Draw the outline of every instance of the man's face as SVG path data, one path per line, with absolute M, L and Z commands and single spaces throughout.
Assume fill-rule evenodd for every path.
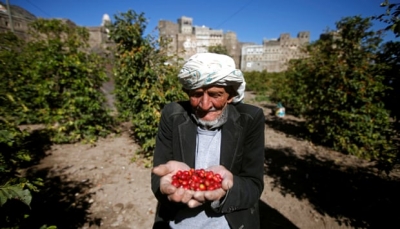
M 232 102 L 233 99 L 225 89 L 225 87 L 219 86 L 214 86 L 210 87 L 205 87 L 192 90 L 188 93 L 190 100 L 191 105 L 193 108 L 197 117 L 204 121 L 213 121 L 220 117 L 224 109 L 227 104 Z

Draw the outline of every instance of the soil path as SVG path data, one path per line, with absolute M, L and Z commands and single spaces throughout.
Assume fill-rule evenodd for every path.
M 397 220 L 400 203 L 400 169 L 395 169 L 389 176 L 379 173 L 370 163 L 314 145 L 301 137 L 301 120 L 289 115 L 279 119 L 271 113 L 273 106 L 269 104 L 257 103 L 264 111 L 266 116 L 265 177 L 265 187 L 260 201 L 262 228 L 303 228 L 307 229 L 334 228 L 400 228 L 400 224 Z M 34 196 L 31 218 L 30 228 L 38 228 L 44 224 L 55 225 L 59 228 L 82 228 L 93 229 L 97 228 L 144 229 L 151 228 L 154 216 L 156 202 L 150 189 L 150 169 L 131 160 L 139 146 L 129 136 L 129 132 L 125 131 L 121 135 L 99 140 L 95 146 L 77 144 L 55 145 L 45 152 L 46 156 L 38 164 L 27 171 L 29 175 L 46 178 L 46 187 L 43 194 Z M 252 93 L 247 93 L 246 102 L 255 104 Z

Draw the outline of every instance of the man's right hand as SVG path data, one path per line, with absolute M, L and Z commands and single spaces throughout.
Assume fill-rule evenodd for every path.
M 171 184 L 173 175 L 180 170 L 183 171 L 191 168 L 183 162 L 175 161 L 170 161 L 165 164 L 162 164 L 153 168 L 152 173 L 161 177 L 160 180 L 160 191 L 167 196 L 170 201 L 186 203 L 190 208 L 192 203 L 188 204 L 193 197 L 194 191 L 190 190 L 186 190 L 182 188 L 177 188 Z

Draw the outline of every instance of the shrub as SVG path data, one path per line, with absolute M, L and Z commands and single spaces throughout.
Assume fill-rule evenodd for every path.
M 110 27 L 110 38 L 116 43 L 114 72 L 115 82 L 115 93 L 117 101 L 116 106 L 121 120 L 125 121 L 129 120 L 132 124 L 133 134 L 136 139 L 142 148 L 140 153 L 147 158 L 151 158 L 155 145 L 155 138 L 159 123 L 161 110 L 166 103 L 185 98 L 185 95 L 181 89 L 177 80 L 178 66 L 175 65 L 174 57 L 169 57 L 163 51 L 167 44 L 161 38 L 158 42 L 152 35 L 143 36 L 146 26 L 146 19 L 143 13 L 139 14 L 132 10 L 127 11 L 129 12 L 119 14 L 115 16 L 115 20 Z
M 52 20 L 38 19 L 30 25 L 31 40 L 25 42 L 15 38 L 11 39 L 8 34 L 0 40 L 7 40 L 8 48 L 0 50 L 1 65 L 7 66 L 7 71 L 0 73 L 0 80 L 4 83 L 1 89 L 3 93 L 12 95 L 20 100 L 24 106 L 17 109 L 9 109 L 10 115 L 19 119 L 21 123 L 35 123 L 46 124 L 48 130 L 52 131 L 53 135 L 52 140 L 57 143 L 73 142 L 80 141 L 93 142 L 100 136 L 106 136 L 112 128 L 112 120 L 108 110 L 103 105 L 106 99 L 99 89 L 107 79 L 104 67 L 105 60 L 97 55 L 86 52 L 89 35 L 87 29 L 67 24 L 60 20 Z
M 382 46 L 380 52 L 379 50 L 377 62 L 387 66 L 384 70 L 384 77 L 385 75 L 384 84 L 391 89 L 386 93 L 384 97 L 385 106 L 391 113 L 391 117 L 397 122 L 398 126 L 400 122 L 400 109 L 398 105 L 398 101 L 400 100 L 400 42 L 396 41 L 397 42 L 389 41 Z
M 275 89 L 275 85 L 280 83 L 284 76 L 284 73 L 280 73 L 274 72 L 270 73 L 265 71 L 260 72 L 256 71 L 252 71 L 250 72 L 244 72 L 244 76 L 246 81 L 246 90 L 255 92 L 257 95 L 257 97 L 263 97 L 269 99 L 269 97 L 273 92 Z
M 17 226 L 24 218 L 24 214 L 28 213 L 22 209 L 29 209 L 32 198 L 31 191 L 37 192 L 38 190 L 37 186 L 42 185 L 40 178 L 33 182 L 21 176 L 18 172 L 23 165 L 29 163 L 34 156 L 27 146 L 28 139 L 30 135 L 27 131 L 21 131 L 18 127 L 18 123 L 8 116 L 5 108 L 11 108 L 14 106 L 18 107 L 19 106 L 9 94 L 5 99 L 4 94 L 0 94 L 0 225 L 1 229 L 5 227 L 9 228 Z M 17 211 L 10 211 L 10 209 L 15 209 L 16 207 Z M 7 106 L 1 106 L 6 103 L 10 104 Z M 24 204 L 24 206 L 18 204 Z
M 376 160 L 387 163 L 392 163 L 395 155 L 395 149 L 391 142 L 391 127 L 389 119 L 389 112 L 384 108 L 383 96 L 387 89 L 383 83 L 384 78 L 383 73 L 385 66 L 376 61 L 376 51 L 381 41 L 380 36 L 370 30 L 371 24 L 368 19 L 364 19 L 360 17 L 349 17 L 337 22 L 337 31 L 331 33 L 324 39 L 318 41 L 308 47 L 309 58 L 292 61 L 289 66 L 285 79 L 277 90 L 282 94 L 274 96 L 281 98 L 285 104 L 292 106 L 298 113 L 306 119 L 308 130 L 324 142 L 332 146 L 337 150 L 370 160 Z
M 213 53 L 228 55 L 229 57 L 228 51 L 226 47 L 227 46 L 224 46 L 219 44 L 215 46 L 209 46 L 208 48 L 208 52 Z

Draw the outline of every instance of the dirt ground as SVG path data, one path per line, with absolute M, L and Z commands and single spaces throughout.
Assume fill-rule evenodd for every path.
M 265 143 L 265 186 L 260 202 L 262 228 L 303 228 L 307 229 L 334 228 L 400 228 L 399 218 L 400 195 L 400 169 L 396 168 L 388 175 L 381 173 L 370 163 L 315 145 L 302 138 L 301 120 L 289 115 L 279 118 L 272 114 L 273 105 L 256 103 L 263 108 L 266 116 Z M 98 141 L 95 146 L 78 144 L 54 145 L 44 152 L 45 156 L 37 165 L 28 169 L 27 174 L 31 176 L 44 177 L 46 185 L 41 195 L 34 194 L 30 224 L 25 228 L 39 228 L 43 225 L 55 225 L 59 228 L 72 228 L 93 229 L 97 228 L 142 229 L 151 228 L 154 216 L 156 201 L 150 189 L 150 169 L 131 161 L 139 146 L 129 136 L 128 130 L 119 135 L 113 136 Z M 245 102 L 254 103 L 253 95 L 248 93 Z

